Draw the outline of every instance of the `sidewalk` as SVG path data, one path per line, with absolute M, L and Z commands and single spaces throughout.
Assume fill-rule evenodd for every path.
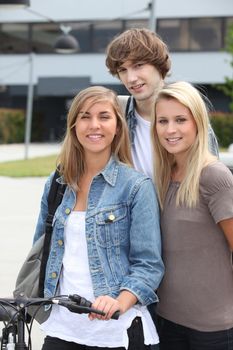
M 46 179 L 45 177 L 23 178 L 0 177 L 1 198 L 0 205 L 0 221 L 1 243 L 0 266 L 0 297 L 11 297 L 14 289 L 15 282 L 18 272 L 30 249 L 40 206 L 40 201 Z M 0 162 L 22 159 L 24 159 L 25 148 L 23 144 L 13 144 L 11 145 L 0 145 Z M 30 144 L 28 150 L 29 158 L 55 154 L 58 154 L 60 148 L 59 144 Z M 43 339 L 43 334 L 39 329 L 39 325 L 35 322 L 33 326 L 32 336 L 33 350 L 40 350 Z M 0 324 L 0 333 L 1 331 L 1 322 Z
M 25 145 L 23 144 L 12 144 L 8 145 L 0 145 L 0 162 L 4 162 L 13 160 L 17 160 L 24 159 L 25 155 Z M 58 154 L 60 147 L 61 147 L 59 143 L 33 143 L 29 145 L 28 150 L 28 156 L 29 158 Z M 220 159 L 225 165 L 233 167 L 233 147 L 230 152 L 220 152 Z
M 0 205 L 0 221 L 1 243 L 0 266 L 0 297 L 12 297 L 12 294 L 18 272 L 30 249 L 40 206 L 40 200 L 45 182 L 46 178 L 22 178 L 18 179 L 6 177 L 0 177 L 1 198 Z M 32 338 L 33 346 L 33 350 L 40 350 L 43 338 L 43 334 L 39 329 L 39 325 L 35 322 L 33 326 Z M 0 323 L 0 334 L 1 332 L 1 321 Z
M 60 144 L 56 143 L 31 143 L 28 147 L 28 158 L 32 158 L 37 157 L 58 154 L 58 153 L 60 149 Z M 3 144 L 5 145 L 0 145 L 0 162 L 23 159 L 25 158 L 25 145 L 23 144 L 11 144 L 7 145 Z

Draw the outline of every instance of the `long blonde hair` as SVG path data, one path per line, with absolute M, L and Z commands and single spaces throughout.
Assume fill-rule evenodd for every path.
M 199 184 L 201 172 L 204 166 L 216 161 L 216 157 L 212 156 L 208 149 L 208 130 L 209 124 L 208 109 L 199 91 L 190 84 L 182 81 L 167 85 L 160 91 L 156 100 L 154 117 L 152 123 L 151 130 L 154 158 L 154 170 L 155 182 L 157 187 L 158 195 L 161 207 L 163 208 L 164 202 L 171 178 L 173 168 L 176 164 L 174 155 L 168 153 L 166 149 L 160 144 L 156 128 L 156 104 L 162 99 L 168 100 L 171 99 L 175 99 L 189 109 L 195 121 L 197 129 L 197 134 L 194 144 L 190 147 L 186 167 L 185 179 L 181 182 L 176 199 L 176 205 L 185 205 L 190 208 L 195 206 L 197 204 L 199 196 Z
M 99 102 L 107 102 L 111 103 L 117 119 L 117 127 L 118 131 L 114 138 L 111 146 L 112 154 L 122 162 L 131 166 L 132 162 L 130 150 L 130 143 L 128 133 L 127 125 L 123 116 L 121 108 L 117 96 L 114 91 L 101 86 L 93 86 L 83 90 L 74 98 L 68 113 L 67 120 L 67 127 L 61 151 L 57 161 L 61 175 L 63 175 L 64 179 L 74 190 L 78 190 L 78 184 L 80 177 L 85 173 L 85 157 L 83 148 L 77 138 L 75 130 L 75 126 L 78 114 L 83 107 L 83 106 L 88 100 L 88 108 Z

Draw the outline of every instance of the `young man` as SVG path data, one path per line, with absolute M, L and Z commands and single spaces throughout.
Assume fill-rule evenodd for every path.
M 106 65 L 112 75 L 119 78 L 131 95 L 127 104 L 126 115 L 131 140 L 133 161 L 136 169 L 152 177 L 152 155 L 150 137 L 150 123 L 154 108 L 155 101 L 159 90 L 164 84 L 164 80 L 168 73 L 171 67 L 171 63 L 167 46 L 155 33 L 145 28 L 141 29 L 133 28 L 122 33 L 110 42 L 107 49 Z M 210 125 L 209 132 L 209 147 L 212 153 L 218 155 L 218 149 L 217 140 Z

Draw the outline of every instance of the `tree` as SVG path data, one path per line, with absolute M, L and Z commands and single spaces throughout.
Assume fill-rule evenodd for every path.
M 227 32 L 226 39 L 226 44 L 225 51 L 229 53 L 230 55 L 230 65 L 232 68 L 232 76 L 230 77 L 225 77 L 225 83 L 221 85 L 218 85 L 218 89 L 222 91 L 226 96 L 230 97 L 230 101 L 229 106 L 230 109 L 233 113 L 233 22 L 229 27 Z

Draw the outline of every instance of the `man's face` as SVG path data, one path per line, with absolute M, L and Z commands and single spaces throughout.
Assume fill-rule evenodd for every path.
M 156 97 L 158 92 L 163 85 L 163 80 L 159 72 L 152 64 L 140 62 L 134 63 L 128 60 L 122 64 L 118 69 L 118 74 L 119 78 L 129 92 L 134 97 L 136 101 L 141 101 L 150 99 L 152 97 Z

